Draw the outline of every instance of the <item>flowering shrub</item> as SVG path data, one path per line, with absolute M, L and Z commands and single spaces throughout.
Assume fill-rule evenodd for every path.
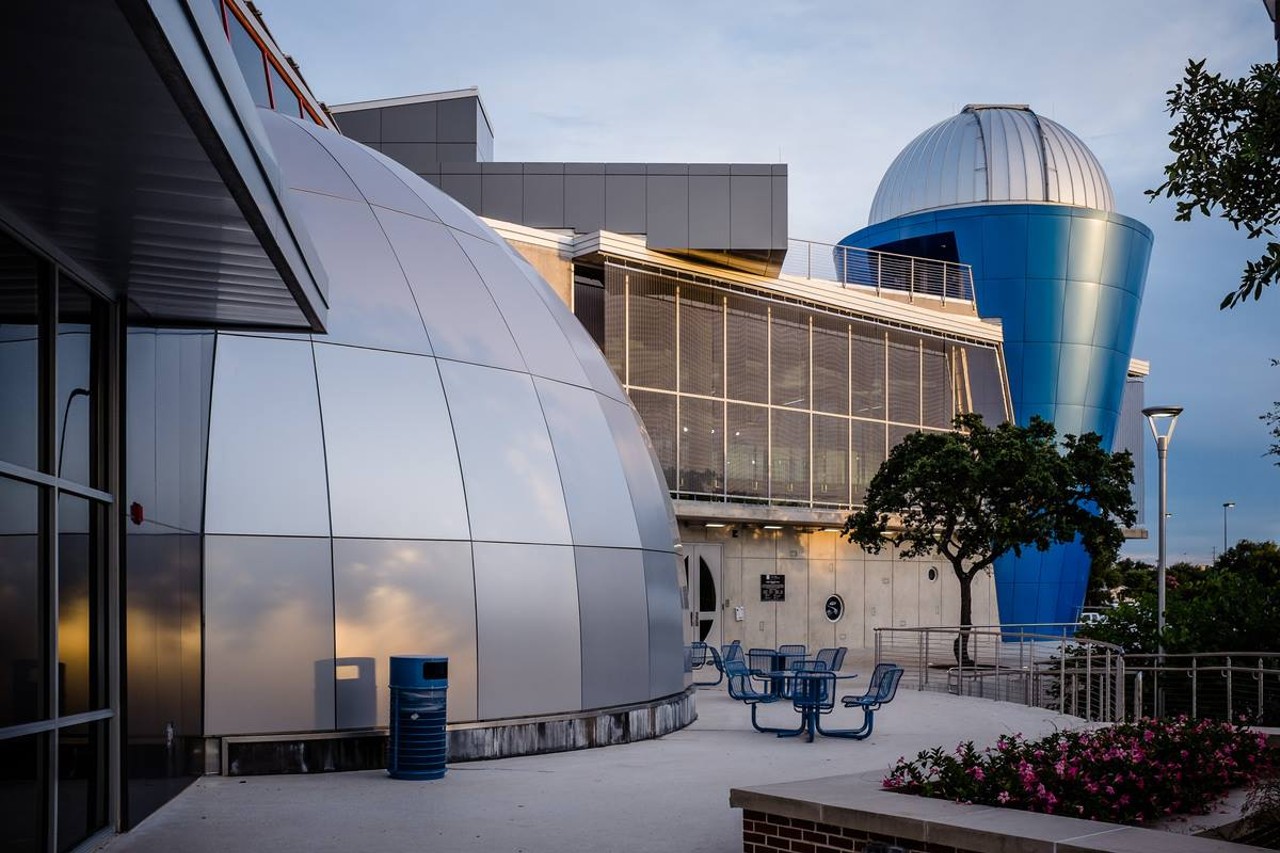
M 1278 758 L 1267 746 L 1266 737 L 1238 726 L 1207 720 L 1193 721 L 1184 717 L 1170 720 L 1147 719 L 1089 731 L 1063 731 L 1038 740 L 1025 740 L 1019 735 L 1001 737 L 994 748 L 979 752 L 971 741 L 960 745 L 950 755 L 939 748 L 920 752 L 914 760 L 900 759 L 882 785 L 889 789 L 938 798 L 1121 823 L 1140 824 L 1178 813 L 1204 813 L 1229 790 L 1275 774 Z

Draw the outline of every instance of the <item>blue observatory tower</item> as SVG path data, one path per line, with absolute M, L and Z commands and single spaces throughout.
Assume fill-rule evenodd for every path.
M 1152 243 L 1152 232 L 1140 222 L 1115 212 L 1111 186 L 1096 157 L 1073 132 L 1021 105 L 974 105 L 922 132 L 898 155 L 881 181 L 870 210 L 869 225 L 840 241 L 844 245 L 971 264 L 979 316 L 1002 320 L 1007 371 L 1015 420 L 1024 426 L 1035 415 L 1054 422 L 1060 434 L 1100 433 L 1104 446 L 1113 447 Z M 1075 621 L 1083 601 L 1089 575 L 1089 557 L 1077 542 L 1039 552 L 1032 547 L 1019 558 L 1008 555 L 994 565 L 1000 619 L 1005 625 Z

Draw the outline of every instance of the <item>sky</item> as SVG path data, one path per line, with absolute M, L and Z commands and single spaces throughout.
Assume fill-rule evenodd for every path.
M 1227 501 L 1227 539 L 1280 539 L 1280 477 L 1260 415 L 1280 399 L 1280 325 L 1280 286 L 1246 306 L 1219 312 L 1220 297 L 1236 287 L 1244 261 L 1262 251 L 1224 222 L 1175 223 L 1171 201 L 1149 202 L 1143 191 L 1159 184 L 1169 159 L 1165 98 L 1190 58 L 1207 58 L 1209 69 L 1240 77 L 1255 63 L 1276 61 L 1271 25 L 1261 0 L 1075 0 L 1071 3 L 901 0 L 712 0 L 708 2 L 427 2 L 412 0 L 256 0 L 280 46 L 297 60 L 316 97 L 331 104 L 478 86 L 495 133 L 495 160 L 615 162 L 783 162 L 789 165 L 789 232 L 795 238 L 832 242 L 865 225 L 876 186 L 897 153 L 919 133 L 971 103 L 1024 103 L 1076 133 L 1096 153 L 1113 186 L 1118 211 L 1151 226 L 1155 240 L 1134 355 L 1151 361 L 1146 403 L 1184 406 L 1168 455 L 1168 559 L 1206 560 L 1223 547 L 1223 503 Z M 1157 511 L 1154 443 L 1148 441 L 1146 470 L 1149 540 L 1127 544 L 1127 555 L 1154 560 Z

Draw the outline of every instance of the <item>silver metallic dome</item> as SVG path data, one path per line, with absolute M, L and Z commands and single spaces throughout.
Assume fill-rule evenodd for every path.
M 681 605 L 671 508 L 660 471 L 637 416 L 595 343 L 535 271 L 474 215 L 403 167 L 357 143 L 314 125 L 265 110 L 258 112 L 281 171 L 277 189 L 308 257 L 328 275 L 328 335 L 219 332 L 214 356 L 205 503 L 205 734 L 221 735 L 362 728 L 387 724 L 387 658 L 393 654 L 448 655 L 450 722 L 497 720 L 646 702 L 684 690 Z
M 970 104 L 958 114 L 931 127 L 907 145 L 890 166 L 880 184 L 870 210 L 869 224 L 873 225 L 903 215 L 952 206 L 988 202 L 1048 202 L 1108 211 L 1114 211 L 1113 193 L 1099 161 L 1078 137 L 1057 123 L 1036 114 L 1027 105 L 992 105 Z

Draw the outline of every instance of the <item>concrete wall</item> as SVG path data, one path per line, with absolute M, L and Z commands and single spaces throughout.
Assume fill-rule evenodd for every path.
M 571 261 L 562 257 L 557 250 L 508 239 L 508 244 L 533 266 L 536 271 L 550 284 L 553 290 L 566 306 L 572 308 L 573 268 Z
M 741 527 L 712 528 L 682 523 L 679 530 L 686 549 L 698 542 L 722 544 L 719 628 L 722 644 L 739 639 L 744 647 L 774 647 L 782 643 L 803 643 L 812 648 L 843 645 L 853 648 L 873 648 L 876 628 L 956 625 L 959 614 L 959 584 L 948 564 L 937 559 L 899 560 L 891 548 L 873 556 L 844 540 L 836 532 L 799 532 L 793 529 L 771 531 Z M 985 571 L 973 580 L 973 622 L 979 625 L 998 623 L 993 580 Z M 760 574 L 785 574 L 786 598 L 782 603 L 760 601 Z M 845 604 L 845 615 L 836 623 L 828 622 L 823 606 L 832 592 L 841 595 Z M 745 607 L 744 621 L 734 621 L 734 606 Z M 938 569 L 936 581 L 927 579 L 930 567 Z

